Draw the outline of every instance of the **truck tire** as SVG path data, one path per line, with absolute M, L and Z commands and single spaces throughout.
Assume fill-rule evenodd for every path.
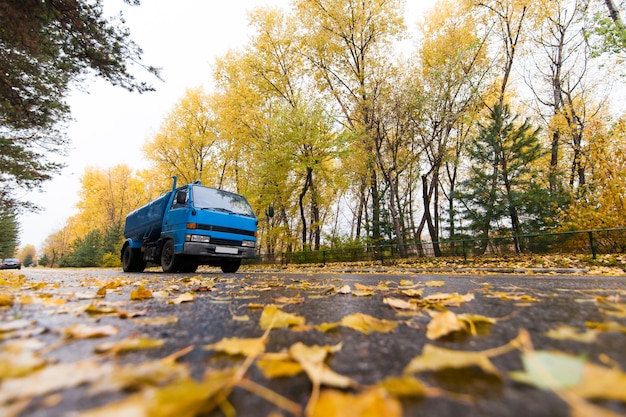
M 129 244 L 125 244 L 122 250 L 121 260 L 122 266 L 124 272 L 143 272 L 147 264 L 142 258 L 140 250 L 131 248 Z
M 163 245 L 161 252 L 161 266 L 163 271 L 167 273 L 172 273 L 178 271 L 180 266 L 180 259 L 175 254 L 174 247 L 174 243 L 172 239 L 167 239 Z
M 241 264 L 241 260 L 239 259 L 235 259 L 231 260 L 223 261 L 221 265 L 221 268 L 224 273 L 236 273 L 239 268 Z

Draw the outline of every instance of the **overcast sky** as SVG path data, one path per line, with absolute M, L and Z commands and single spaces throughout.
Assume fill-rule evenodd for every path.
M 44 208 L 40 213 L 20 216 L 21 229 L 20 245 L 33 244 L 39 249 L 46 237 L 64 227 L 66 220 L 77 211 L 75 206 L 79 199 L 80 179 L 87 166 L 106 168 L 124 163 L 133 168 L 144 168 L 148 165 L 140 148 L 158 129 L 163 118 L 183 96 L 187 89 L 203 86 L 210 91 L 212 80 L 211 69 L 215 59 L 231 49 L 239 49 L 247 43 L 250 35 L 247 12 L 261 6 L 289 7 L 291 0 L 144 0 L 140 7 L 131 7 L 118 0 L 104 0 L 106 11 L 115 14 L 121 10 L 130 29 L 132 38 L 144 50 L 144 63 L 162 68 L 163 83 L 146 73 L 138 73 L 141 78 L 152 83 L 158 91 L 144 94 L 129 93 L 102 80 L 89 80 L 81 85 L 82 91 L 75 91 L 69 98 L 73 120 L 67 131 L 72 143 L 67 155 L 60 160 L 68 166 L 55 179 L 44 184 L 43 191 L 25 194 L 26 198 Z M 406 23 L 413 30 L 423 10 L 433 4 L 436 0 L 407 0 Z

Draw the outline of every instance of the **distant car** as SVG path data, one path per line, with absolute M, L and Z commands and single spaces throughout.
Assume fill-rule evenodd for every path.
M 0 269 L 16 269 L 21 270 L 21 262 L 16 258 L 6 258 L 8 259 L 4 259 L 0 265 Z

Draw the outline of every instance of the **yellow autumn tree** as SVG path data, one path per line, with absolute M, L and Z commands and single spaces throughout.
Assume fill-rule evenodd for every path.
M 146 158 L 153 164 L 150 170 L 156 178 L 160 178 L 164 185 L 170 182 L 172 177 L 176 176 L 181 183 L 190 183 L 200 179 L 204 184 L 219 187 L 225 160 L 221 155 L 224 150 L 220 133 L 217 128 L 216 116 L 211 105 L 212 96 L 204 92 L 203 88 L 188 89 L 184 96 L 173 108 L 163 121 L 158 131 L 153 138 L 144 144 L 143 149 Z
M 110 168 L 87 167 L 81 179 L 81 188 L 79 192 L 80 199 L 76 206 L 78 210 L 76 217 L 75 229 L 77 236 L 83 236 L 90 231 L 97 229 L 104 233 L 113 229 L 122 230 L 126 214 L 144 204 L 154 197 L 145 191 L 144 183 L 136 177 L 130 167 L 124 164 L 120 164 Z
M 579 192 L 566 215 L 565 228 L 584 230 L 626 227 L 626 221 L 624 215 L 626 208 L 626 190 L 624 186 L 624 178 L 626 178 L 626 116 L 623 116 L 608 129 L 599 118 L 594 123 L 595 129 L 588 134 L 593 136 L 587 155 L 589 176 L 587 183 Z

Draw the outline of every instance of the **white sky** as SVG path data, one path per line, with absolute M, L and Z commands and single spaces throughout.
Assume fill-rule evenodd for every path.
M 144 51 L 143 63 L 162 68 L 163 83 L 146 73 L 138 73 L 138 78 L 154 85 L 158 91 L 144 94 L 129 93 L 102 80 L 90 80 L 82 85 L 82 91 L 74 92 L 68 99 L 74 120 L 69 126 L 68 135 L 72 143 L 67 156 L 60 160 L 67 165 L 60 175 L 43 185 L 43 192 L 30 192 L 24 196 L 44 209 L 39 213 L 20 216 L 21 229 L 20 245 L 33 244 L 39 249 L 47 237 L 64 227 L 67 219 L 76 212 L 75 206 L 79 200 L 80 180 L 87 166 L 106 168 L 124 163 L 133 168 L 144 168 L 148 165 L 141 150 L 143 144 L 157 132 L 163 118 L 183 96 L 187 89 L 202 86 L 210 91 L 212 79 L 211 69 L 215 59 L 231 49 L 240 49 L 247 43 L 250 33 L 247 13 L 254 8 L 264 6 L 289 7 L 291 0 L 144 0 L 140 7 L 131 7 L 118 0 L 104 0 L 106 11 L 113 14 L 122 11 L 132 38 Z M 406 0 L 406 25 L 412 30 L 424 9 L 433 5 L 436 0 Z

